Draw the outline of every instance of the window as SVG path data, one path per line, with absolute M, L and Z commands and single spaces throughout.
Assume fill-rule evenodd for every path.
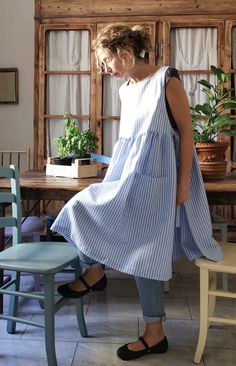
M 171 31 L 170 51 L 171 59 L 171 65 L 175 65 L 177 69 L 181 71 L 181 76 L 189 101 L 190 105 L 194 105 L 198 103 L 204 103 L 204 95 L 201 91 L 201 86 L 196 82 L 203 78 L 208 78 L 210 82 L 214 82 L 214 76 L 209 74 L 205 75 L 209 70 L 211 65 L 217 66 L 217 28 L 207 28 L 203 27 L 185 28 L 172 28 Z
M 52 156 L 56 156 L 56 146 L 54 143 L 54 138 L 64 133 L 64 126 L 63 115 L 67 112 L 71 112 L 77 119 L 80 130 L 89 129 L 95 131 L 95 106 L 93 101 L 95 93 L 95 66 L 91 49 L 91 40 L 95 34 L 95 27 L 91 25 L 86 27 L 78 26 L 68 26 L 65 30 L 65 26 L 42 25 L 40 35 L 41 39 L 39 53 L 40 53 L 39 64 L 39 99 L 38 132 L 36 135 L 36 143 L 38 150 L 38 167 L 44 166 L 47 157 Z

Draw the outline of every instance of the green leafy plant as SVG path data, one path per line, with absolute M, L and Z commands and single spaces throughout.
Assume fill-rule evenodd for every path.
M 55 138 L 54 141 L 57 145 L 57 153 L 60 158 L 71 156 L 81 158 L 87 157 L 91 153 L 95 152 L 98 147 L 97 144 L 98 139 L 94 132 L 89 130 L 79 131 L 78 124 L 77 126 L 76 120 L 71 113 L 67 112 L 64 116 L 65 130 L 65 135 L 60 136 Z
M 196 143 L 214 142 L 218 135 L 236 136 L 236 130 L 230 127 L 236 124 L 236 119 L 231 119 L 229 109 L 236 109 L 236 100 L 231 96 L 233 89 L 226 88 L 225 84 L 229 82 L 229 76 L 222 70 L 212 65 L 211 68 L 212 73 L 217 77 L 217 81 L 214 85 L 203 79 L 197 82 L 203 86 L 202 90 L 205 94 L 207 98 L 207 102 L 203 104 L 198 104 L 195 106 L 191 107 L 192 112 L 192 118 L 194 134 L 194 139 Z

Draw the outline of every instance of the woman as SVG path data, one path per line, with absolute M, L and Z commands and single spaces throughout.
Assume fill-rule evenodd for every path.
M 150 50 L 150 41 L 148 33 L 144 28 L 137 26 L 133 28 L 120 24 L 106 26 L 98 35 L 94 45 L 99 70 L 119 79 L 128 78 L 120 88 L 120 96 L 122 105 L 120 127 L 120 137 L 114 148 L 112 158 L 104 181 L 100 184 L 92 185 L 72 198 L 63 209 L 54 224 L 52 229 L 62 234 L 67 240 L 78 248 L 81 254 L 81 259 L 90 266 L 79 279 L 71 283 L 60 286 L 57 291 L 64 296 L 77 298 L 89 292 L 103 290 L 106 286 L 106 278 L 101 263 L 120 271 L 134 275 L 140 298 L 145 324 L 144 335 L 135 342 L 127 344 L 118 349 L 117 355 L 124 360 L 131 360 L 152 353 L 162 353 L 167 351 L 168 343 L 164 333 L 162 321 L 165 316 L 161 281 L 169 280 L 172 275 L 172 261 L 185 254 L 189 260 L 204 256 L 215 261 L 222 259 L 222 253 L 219 246 L 212 237 L 212 230 L 208 206 L 201 175 L 193 146 L 193 136 L 190 112 L 188 101 L 177 71 L 169 66 L 158 68 L 148 63 L 145 57 Z

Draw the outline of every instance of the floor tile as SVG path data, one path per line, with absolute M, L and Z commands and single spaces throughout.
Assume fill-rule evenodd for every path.
M 186 297 L 186 295 L 190 296 L 193 298 L 197 298 L 199 301 L 199 281 L 194 281 L 194 280 L 187 282 L 181 279 L 178 281 L 170 281 L 170 290 L 166 297 L 172 298 L 173 297 Z
M 235 366 L 236 354 L 236 350 L 220 349 L 207 349 L 206 347 L 203 358 L 205 363 L 205 366 Z
M 74 361 L 72 366 L 96 366 L 124 366 L 125 362 L 119 359 L 116 355 L 118 345 L 102 344 L 93 344 L 93 348 L 90 347 L 91 345 L 84 343 L 82 344 L 80 343 L 77 348 Z M 167 353 L 160 355 L 148 355 L 137 360 L 129 361 L 129 366 L 193 366 L 193 350 L 188 348 L 175 348 L 177 349 L 170 348 Z M 203 363 L 199 364 L 203 366 Z
M 91 298 L 91 302 L 89 303 L 88 308 L 86 315 L 100 315 L 124 317 L 139 317 L 142 315 L 139 301 L 139 297 L 129 297 L 115 296 L 111 296 L 105 293 L 101 294 L 94 294 Z
M 10 340 L 1 340 L 0 365 L 3 366 L 46 366 L 47 364 L 45 347 L 43 341 L 35 341 L 29 340 L 25 341 L 21 340 Z M 58 366 L 71 366 L 75 352 L 76 348 L 76 342 L 56 342 L 56 349 L 58 364 Z
M 16 328 L 16 332 L 13 334 L 9 334 L 6 329 L 7 325 L 7 321 L 2 319 L 1 318 L 0 325 L 0 334 L 1 344 L 3 339 L 19 339 L 21 338 L 23 333 L 27 326 L 27 325 L 21 323 L 17 323 Z M 25 317 L 27 320 L 31 320 L 32 316 L 27 316 Z M 0 353 L 1 355 L 1 351 Z M 1 362 L 0 364 L 1 366 Z
M 165 304 L 166 316 L 169 320 L 170 318 L 179 319 L 191 319 L 187 303 L 185 299 L 186 298 L 177 298 L 172 296 L 172 297 L 165 296 Z
M 236 320 L 236 299 L 228 299 L 218 298 L 216 302 L 215 311 L 215 315 L 218 316 L 235 318 Z M 196 299 L 192 297 L 187 296 L 186 298 L 187 304 L 188 302 L 189 309 L 192 319 L 199 319 L 200 309 L 200 305 L 199 300 Z
M 56 316 L 55 326 L 56 332 L 56 340 L 60 341 L 85 342 L 91 343 L 92 342 L 100 343 L 104 342 L 109 343 L 127 343 L 138 337 L 138 318 L 128 318 L 110 317 L 86 316 L 86 323 L 89 336 L 85 338 L 81 337 L 75 316 L 67 315 L 68 316 L 63 315 L 59 316 Z M 44 340 L 44 330 L 39 328 L 28 326 L 21 338 L 24 340 L 31 339 Z M 33 321 L 42 322 L 43 318 L 39 316 L 34 316 Z
M 164 329 L 168 342 L 171 347 L 196 347 L 198 339 L 199 325 L 198 321 L 187 320 L 183 320 L 167 319 L 163 324 Z M 139 336 L 143 335 L 144 325 L 143 319 L 139 319 Z
M 229 349 L 227 348 L 235 349 L 236 337 L 236 327 L 231 325 L 226 325 L 212 324 L 209 328 L 207 338 L 206 347 L 213 348 L 222 348 Z
M 138 292 L 136 287 L 135 280 L 131 278 L 131 279 L 125 278 L 127 279 L 119 279 L 121 278 L 116 279 L 108 278 L 108 282 L 106 290 L 106 294 L 109 296 L 125 296 L 129 297 L 133 296 L 134 297 L 138 297 Z
M 84 310 L 89 337 L 83 339 L 80 335 L 75 314 L 75 305 L 73 299 L 60 309 L 56 316 L 56 343 L 58 362 L 58 366 L 120 366 L 126 364 L 116 356 L 117 348 L 121 345 L 136 340 L 143 332 L 144 324 L 135 282 L 133 277 L 107 268 L 108 285 L 105 291 L 87 295 L 84 299 Z M 198 340 L 199 326 L 199 270 L 193 263 L 189 263 L 185 258 L 173 264 L 173 274 L 170 284 L 170 292 L 164 295 L 167 319 L 164 323 L 164 327 L 169 343 L 169 349 L 167 353 L 162 355 L 150 355 L 135 361 L 129 362 L 129 366 L 192 366 L 194 355 Z M 0 339 L 1 343 L 0 358 L 0 366 L 46 366 L 46 353 L 44 347 L 44 333 L 42 329 L 17 323 L 17 332 L 13 335 L 6 333 L 6 322 L 2 320 L 0 324 Z M 235 366 L 236 352 L 235 348 L 236 332 L 236 327 L 232 326 L 214 324 L 209 327 L 206 345 L 201 366 Z M 35 321 L 43 321 L 43 313 L 39 306 L 38 301 L 20 298 L 19 313 Z M 218 299 L 216 309 L 216 314 L 236 318 L 236 299 Z M 22 279 L 22 287 L 26 290 L 33 289 L 34 283 L 31 275 L 25 274 Z M 73 281 L 73 275 L 61 274 L 57 278 L 57 284 Z M 230 275 L 228 279 L 230 289 L 236 289 L 235 277 Z M 4 310 L 7 311 L 8 299 L 7 296 L 4 302 Z

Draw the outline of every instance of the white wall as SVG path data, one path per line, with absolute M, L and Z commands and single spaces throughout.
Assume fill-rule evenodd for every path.
M 19 71 L 19 104 L 15 105 L 6 105 L 0 104 L 0 150 L 16 150 L 27 149 L 28 147 L 33 148 L 33 86 L 34 52 L 34 0 L 0 0 L 0 68 L 9 67 L 16 67 Z

